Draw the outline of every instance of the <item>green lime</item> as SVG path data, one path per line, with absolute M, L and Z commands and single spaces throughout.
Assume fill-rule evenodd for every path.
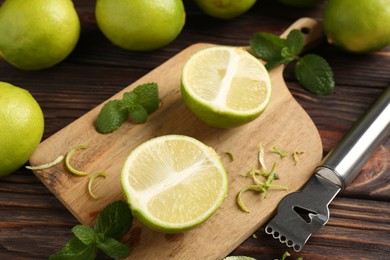
M 156 1 L 134 0 L 122 0 L 118 1 L 106 0 L 97 0 L 96 7 L 96 17 L 98 26 L 105 36 L 113 43 L 125 49 L 137 51 L 147 51 L 157 49 L 165 46 L 174 40 L 180 34 L 185 22 L 185 13 L 184 6 L 181 0 L 162 0 Z
M 266 109 L 271 97 L 271 81 L 268 72 L 262 63 L 242 48 L 218 46 L 202 49 L 191 56 L 184 66 L 181 78 L 181 91 L 184 101 L 190 109 L 202 120 L 208 125 L 223 128 L 239 126 L 249 122 L 257 118 Z
M 235 0 L 195 0 L 198 6 L 207 14 L 213 17 L 224 19 L 231 19 L 239 16 L 247 11 L 255 4 L 256 0 L 243 0 L 239 1 Z
M 17 68 L 27 70 L 36 70 L 51 67 L 65 59 L 71 52 L 74 48 L 79 38 L 80 30 L 80 22 L 72 1 L 68 0 L 31 0 L 27 1 L 23 0 L 6 0 L 2 5 L 0 9 L 0 59 L 2 58 Z
M 344 50 L 355 53 L 364 53 L 375 50 L 381 49 L 390 43 L 390 0 L 329 0 L 325 6 L 323 18 L 323 27 L 329 43 L 339 47 Z
M 325 0 L 277 0 L 280 2 L 286 5 L 296 7 L 309 7 L 314 6 L 324 1 Z
M 40 142 L 44 131 L 44 119 L 43 114 L 39 105 L 32 95 L 28 91 L 4 82 L 0 82 L 0 163 L 0 177 L 7 175 L 12 173 L 25 164 Z
M 121 173 L 121 182 L 125 196 L 132 210 L 134 216 L 147 226 L 152 229 L 166 233 L 175 233 L 191 229 L 203 223 L 213 215 L 220 206 L 226 196 L 228 188 L 228 180 L 226 171 L 217 153 L 210 147 L 191 137 L 180 135 L 167 135 L 150 139 L 133 150 L 126 160 Z

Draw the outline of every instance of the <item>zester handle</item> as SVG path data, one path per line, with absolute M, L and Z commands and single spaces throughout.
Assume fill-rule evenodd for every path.
M 354 179 L 375 149 L 390 135 L 390 87 L 389 86 L 364 115 L 357 121 L 340 142 L 324 159 L 321 166 L 316 169 L 316 174 L 317 174 L 329 180 L 339 186 L 343 189 Z

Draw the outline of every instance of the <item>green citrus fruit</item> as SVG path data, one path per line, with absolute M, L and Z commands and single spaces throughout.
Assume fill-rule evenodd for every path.
M 0 163 L 0 176 L 4 176 L 13 172 L 25 164 L 41 140 L 44 129 L 44 119 L 43 114 L 39 105 L 33 97 L 28 91 L 4 82 L 0 82 Z
M 180 34 L 185 22 L 185 13 L 184 6 L 181 0 L 162 0 L 156 1 L 134 0 L 97 0 L 95 12 L 98 26 L 105 36 L 113 43 L 125 49 L 137 51 L 147 51 L 160 48 L 165 46 L 174 40 Z
M 78 40 L 80 32 L 80 22 L 71 0 L 53 0 L 49 1 L 45 0 L 6 0 L 2 5 L 0 9 L 0 57 L 14 66 L 21 69 L 30 70 L 36 70 L 50 67 L 58 63 L 66 58 L 74 48 Z
M 323 27 L 329 43 L 333 44 L 347 51 L 355 53 L 364 53 L 375 50 L 381 49 L 390 43 L 390 0 L 329 0 L 325 6 L 323 18 Z
M 314 6 L 324 1 L 325 0 L 277 0 L 280 2 L 286 5 L 296 7 L 309 7 Z
M 252 55 L 240 48 L 232 47 L 217 46 L 203 49 L 192 55 L 183 67 L 181 79 L 181 91 L 184 101 L 190 109 L 202 120 L 209 125 L 222 128 L 228 128 L 242 125 L 255 119 L 264 111 L 270 100 L 271 94 L 271 83 L 269 75 L 263 64 Z
M 256 0 L 243 0 L 239 1 L 235 0 L 195 0 L 198 6 L 207 14 L 213 17 L 224 19 L 231 19 L 236 17 L 246 12 L 255 4 Z
M 167 233 L 175 233 L 191 229 L 198 226 L 211 217 L 220 206 L 226 196 L 228 188 L 228 180 L 226 171 L 217 153 L 210 147 L 191 137 L 180 135 L 166 135 L 151 139 L 142 144 L 132 151 L 126 160 L 121 173 L 121 182 L 125 196 L 132 210 L 134 216 L 151 229 Z

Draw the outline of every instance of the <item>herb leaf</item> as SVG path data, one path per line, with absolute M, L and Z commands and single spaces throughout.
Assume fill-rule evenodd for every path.
M 137 95 L 137 98 L 138 104 L 142 106 L 147 112 L 147 114 L 150 114 L 157 110 L 160 104 L 158 89 L 157 83 L 146 83 L 135 88 L 132 92 Z
M 95 234 L 94 230 L 90 227 L 85 225 L 77 225 L 71 229 L 74 234 L 82 243 L 86 245 L 90 245 L 95 242 Z
M 146 83 L 139 86 L 129 92 L 124 93 L 121 100 L 112 100 L 104 105 L 99 114 L 95 123 L 96 130 L 101 133 L 109 133 L 114 131 L 117 129 L 129 118 L 135 123 L 146 123 L 148 115 L 158 109 L 160 103 L 157 83 Z
M 267 62 L 266 67 L 270 69 L 276 66 L 284 63 L 285 58 L 281 54 L 282 49 L 285 45 L 285 40 L 275 35 L 267 33 L 257 33 L 251 36 L 250 45 L 251 49 L 256 56 L 262 59 Z
M 295 29 L 291 31 L 290 31 L 285 42 L 285 46 L 287 47 L 290 52 L 290 55 L 295 57 L 300 54 L 304 46 L 304 36 L 302 32 L 299 30 Z
M 267 62 L 265 66 L 267 70 L 269 70 L 279 65 L 284 64 L 286 65 L 292 61 L 297 60 L 299 61 L 295 64 L 295 75 L 298 80 L 306 89 L 315 94 L 320 95 L 328 95 L 333 92 L 335 84 L 332 70 L 326 60 L 319 56 L 312 54 L 308 54 L 301 58 L 298 56 L 304 47 L 304 34 L 299 30 L 295 29 L 290 31 L 286 39 L 283 39 L 276 35 L 265 33 L 254 33 L 250 39 L 250 45 L 252 53 L 259 58 Z
M 116 240 L 121 237 L 129 231 L 132 223 L 132 215 L 129 206 L 123 201 L 115 201 L 104 208 L 99 214 L 95 223 L 94 228 L 84 225 L 77 225 L 71 229 L 75 236 L 65 245 L 63 249 L 49 257 L 50 260 L 93 260 L 96 256 L 98 248 L 113 258 L 123 258 L 129 255 L 131 249 L 125 244 L 123 244 Z
M 334 89 L 335 83 L 333 77 L 333 73 L 331 68 L 327 62 L 321 57 L 317 55 L 313 54 L 307 54 L 302 58 L 298 61 L 295 67 L 295 73 L 296 77 L 301 84 L 308 90 L 313 93 L 319 95 L 328 95 L 332 93 Z
M 138 104 L 137 104 L 129 108 L 129 117 L 134 123 L 141 124 L 146 122 L 148 117 L 148 113 L 146 109 L 142 106 Z
M 105 236 L 110 237 L 117 239 L 124 235 L 130 230 L 132 222 L 132 214 L 130 209 L 127 203 L 123 201 L 115 201 L 104 208 L 98 216 L 95 223 L 94 228 L 95 232 L 104 234 Z
M 120 127 L 128 118 L 128 111 L 125 104 L 120 100 L 111 100 L 104 105 L 101 110 L 99 114 L 95 123 L 96 129 L 101 133 L 109 133 L 114 131 Z
M 131 92 L 127 92 L 123 94 L 122 100 L 127 108 L 131 107 L 137 104 L 138 102 L 138 98 L 137 94 L 135 94 L 132 90 Z
M 112 238 L 104 236 L 103 234 L 99 234 L 98 236 L 98 240 L 97 244 L 98 248 L 104 252 L 107 255 L 115 259 L 123 258 L 127 257 L 130 253 L 130 248 L 126 245 Z
M 49 260 L 91 260 L 95 259 L 97 251 L 97 248 L 95 244 L 87 245 L 80 241 L 77 237 L 73 237 L 65 246 L 62 250 L 54 254 L 49 257 Z
M 148 117 L 148 113 L 146 109 L 139 103 L 140 98 L 139 97 L 135 92 L 135 90 L 131 92 L 126 92 L 123 96 L 123 101 L 126 105 L 128 110 L 128 118 L 129 118 L 135 123 L 144 123 L 146 122 Z M 144 86 L 145 85 L 141 85 L 140 87 Z M 140 89 L 143 90 L 143 88 Z

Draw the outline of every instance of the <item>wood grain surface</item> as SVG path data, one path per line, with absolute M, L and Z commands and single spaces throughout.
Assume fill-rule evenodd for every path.
M 202 226 L 194 230 L 173 236 L 169 236 L 149 230 L 136 221 L 129 233 L 139 232 L 138 241 L 134 246 L 129 259 L 151 259 L 157 256 L 163 259 L 169 258 L 178 259 L 222 259 L 267 221 L 283 197 L 287 194 L 298 190 L 304 185 L 320 162 L 322 157 L 322 144 L 317 129 L 307 114 L 291 95 L 283 79 L 283 66 L 273 69 L 270 73 L 272 88 L 272 98 L 264 113 L 260 117 L 244 126 L 232 129 L 219 129 L 207 126 L 193 115 L 185 105 L 180 94 L 180 78 L 183 65 L 195 52 L 214 45 L 198 43 L 190 46 L 109 99 L 120 99 L 124 93 L 130 91 L 139 85 L 150 82 L 158 82 L 161 105 L 145 124 L 140 125 L 127 123 L 113 133 L 103 135 L 97 132 L 94 125 L 97 115 L 105 102 L 42 142 L 30 159 L 31 165 L 41 165 L 58 157 L 65 154 L 74 147 L 84 144 L 87 148 L 72 160 L 75 167 L 91 173 L 106 172 L 108 177 L 94 185 L 94 194 L 105 194 L 98 200 L 94 200 L 88 193 L 87 187 L 89 178 L 83 178 L 69 173 L 63 164 L 35 173 L 54 194 L 72 213 L 81 223 L 92 225 L 97 215 L 105 206 L 115 200 L 123 199 L 120 178 L 121 169 L 129 153 L 138 145 L 154 137 L 169 134 L 181 134 L 194 137 L 215 149 L 221 156 L 229 176 L 229 186 L 228 195 L 222 206 L 214 216 Z M 251 210 L 250 214 L 242 212 L 236 205 L 236 195 L 243 187 L 253 184 L 241 176 L 254 167 L 258 167 L 258 149 L 260 142 L 265 150 L 265 161 L 269 168 L 273 163 L 277 163 L 277 171 L 280 185 L 288 187 L 288 191 L 273 191 L 268 199 L 261 199 L 263 195 L 255 194 L 245 196 L 245 203 Z M 306 43 L 310 44 L 322 34 L 321 26 L 314 19 L 302 18 L 293 23 L 282 35 L 287 35 L 292 29 L 307 30 Z M 300 150 L 305 153 L 300 163 L 296 165 L 292 157 L 282 160 L 270 151 L 275 145 L 290 153 Z M 226 151 L 235 156 L 232 162 L 223 156 Z M 213 237 L 214 244 L 203 243 Z M 233 232 L 236 236 L 229 236 Z
M 42 107 L 45 117 L 45 140 L 61 129 L 73 122 L 133 82 L 147 74 L 186 48 L 198 42 L 208 42 L 213 44 L 247 46 L 250 35 L 256 32 L 268 32 L 280 34 L 293 22 L 301 17 L 312 17 L 321 20 L 324 3 L 313 8 L 299 9 L 287 7 L 273 0 L 258 1 L 252 9 L 241 17 L 228 21 L 217 20 L 206 16 L 190 0 L 184 1 L 187 13 L 186 25 L 178 38 L 168 46 L 160 50 L 143 53 L 125 51 L 112 45 L 98 30 L 94 16 L 94 0 L 74 0 L 82 25 L 81 37 L 74 52 L 62 63 L 50 69 L 32 72 L 21 71 L 12 67 L 4 62 L 0 62 L 0 79 L 27 89 L 34 95 Z M 305 259 L 387 259 L 390 252 L 390 139 L 386 140 L 375 152 L 353 183 L 330 204 L 330 221 L 319 233 L 313 235 L 300 253 L 292 253 L 291 259 L 301 256 Z M 336 89 L 333 95 L 322 97 L 309 94 L 295 79 L 292 65 L 287 66 L 283 74 L 289 90 L 313 121 L 320 134 L 324 154 L 330 151 L 359 117 L 390 83 L 390 47 L 366 55 L 353 55 L 342 52 L 323 41 L 311 51 L 324 57 L 331 65 L 335 73 Z M 70 229 L 79 222 L 40 180 L 28 170 L 22 168 L 11 175 L 0 179 L 0 259 L 44 259 L 64 246 L 72 235 Z M 233 255 L 245 255 L 261 259 L 279 259 L 288 248 L 271 237 L 261 227 L 229 253 Z M 97 259 L 107 259 L 101 253 Z M 206 243 L 214 243 L 211 237 Z

